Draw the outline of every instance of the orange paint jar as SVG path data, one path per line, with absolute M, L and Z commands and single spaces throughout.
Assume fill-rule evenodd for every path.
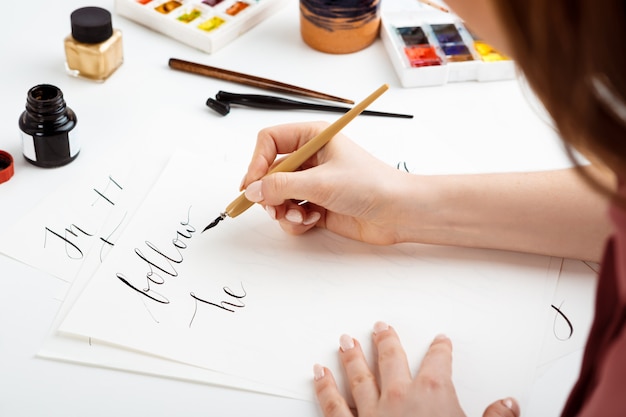
M 380 0 L 300 0 L 300 25 L 302 39 L 311 47 L 322 52 L 337 54 L 342 54 L 355 52 L 365 48 L 373 43 L 378 36 L 380 28 Z

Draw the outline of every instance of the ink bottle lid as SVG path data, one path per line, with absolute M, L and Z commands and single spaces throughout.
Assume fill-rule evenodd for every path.
M 71 34 L 65 38 L 66 68 L 70 75 L 81 77 L 97 81 L 105 81 L 123 62 L 122 37 L 120 31 L 113 28 L 111 13 L 103 8 L 90 6 L 77 9 L 70 15 L 71 27 Z
M 13 176 L 14 172 L 14 167 L 13 158 L 11 154 L 5 151 L 0 150 L 0 184 L 5 182 L 9 180 Z
M 77 122 L 76 116 L 72 109 L 67 106 L 60 88 L 45 83 L 31 88 L 28 92 L 25 110 L 19 118 L 19 127 L 22 133 L 23 153 L 27 161 L 37 166 L 47 168 L 63 166 L 74 160 L 77 156 L 80 149 L 76 135 L 73 131 Z
M 107 40 L 113 35 L 112 18 L 110 12 L 104 9 L 97 7 L 85 7 L 76 10 L 70 15 L 72 36 L 79 42 L 90 44 L 95 44 L 103 42 Z

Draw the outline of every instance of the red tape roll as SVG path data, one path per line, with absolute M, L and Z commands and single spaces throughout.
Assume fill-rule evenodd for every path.
M 0 183 L 3 183 L 9 180 L 14 174 L 14 170 L 13 157 L 7 152 L 0 150 Z

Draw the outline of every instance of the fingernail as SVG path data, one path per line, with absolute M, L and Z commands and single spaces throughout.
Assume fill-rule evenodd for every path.
M 249 201 L 254 202 L 259 202 L 263 201 L 262 186 L 262 181 L 258 180 L 248 185 L 245 191 L 245 196 Z
M 389 326 L 385 322 L 379 321 L 380 322 L 376 322 L 373 329 L 375 335 L 386 330 L 388 330 Z
M 324 377 L 325 373 L 323 366 L 319 365 L 320 364 L 315 364 L 313 369 L 314 373 L 314 380 L 317 381 Z
M 437 334 L 439 335 L 435 336 L 434 341 L 441 341 L 446 340 L 449 338 L 444 334 Z
M 242 179 L 240 183 L 240 185 L 239 190 L 243 190 L 244 185 L 247 177 L 247 173 Z
M 265 209 L 269 216 L 274 220 L 276 220 L 276 210 L 274 206 L 267 205 L 266 207 L 265 205 Z
M 303 222 L 303 217 L 299 210 L 291 209 L 292 210 L 288 210 L 284 217 L 290 222 L 296 224 L 302 224 Z
M 514 404 L 512 399 L 511 398 L 507 398 L 502 401 L 506 408 L 513 410 L 513 404 Z
M 345 334 L 340 337 L 340 346 L 341 350 L 345 352 L 346 351 L 351 349 L 354 348 L 354 341 L 352 337 L 348 335 Z
M 314 212 L 309 213 L 303 222 L 303 225 L 311 225 L 316 223 L 316 222 L 320 220 L 321 216 L 322 215 L 318 212 L 312 211 Z

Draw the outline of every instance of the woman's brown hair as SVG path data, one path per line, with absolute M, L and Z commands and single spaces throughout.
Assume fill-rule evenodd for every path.
M 502 20 L 514 58 L 530 84 L 552 117 L 559 132 L 566 142 L 586 155 L 590 153 L 601 162 L 620 175 L 626 174 L 626 121 L 621 118 L 615 102 L 611 102 L 610 98 L 619 100 L 622 106 L 626 106 L 626 0 L 492 0 Z M 605 192 L 611 192 L 592 179 L 586 178 Z M 607 90 L 612 97 L 606 96 Z

